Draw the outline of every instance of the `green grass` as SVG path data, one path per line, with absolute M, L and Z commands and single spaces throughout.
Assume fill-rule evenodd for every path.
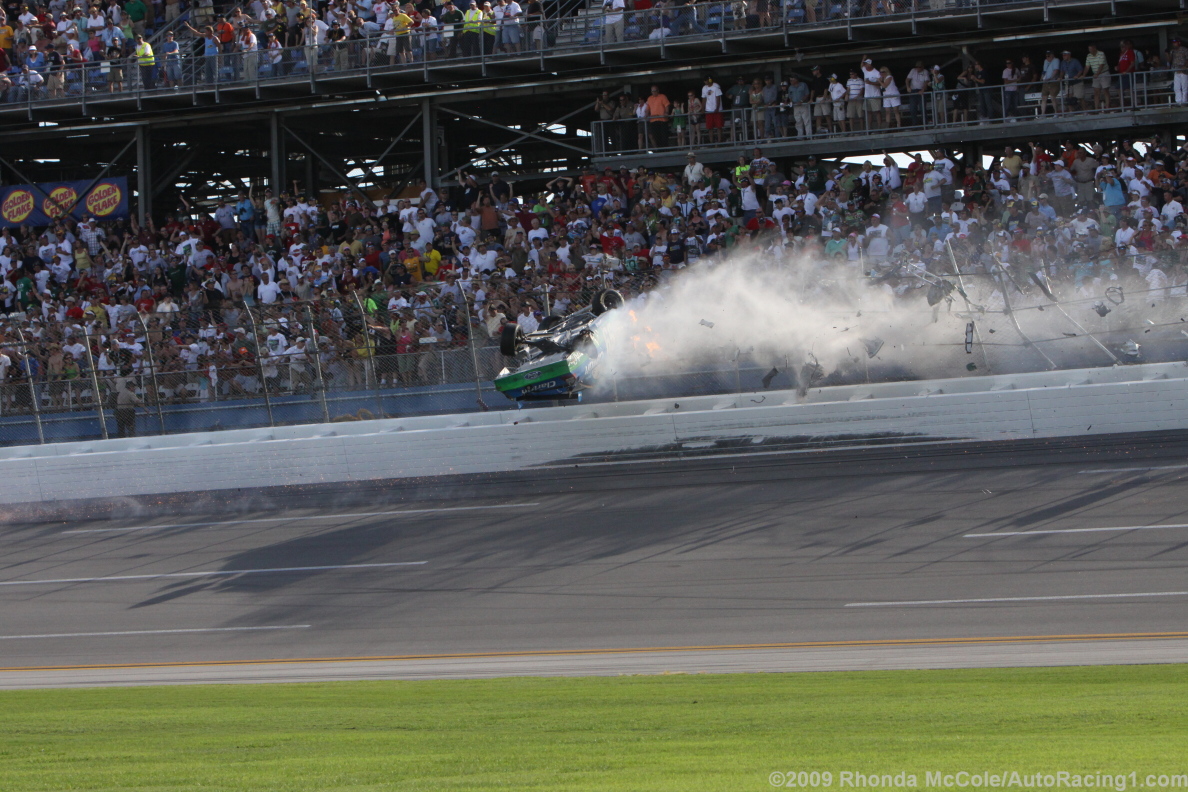
M 764 790 L 772 770 L 831 770 L 838 785 L 840 771 L 917 773 L 923 786 L 925 770 L 1111 772 L 1188 772 L 1188 665 L 1081 668 L 674 676 L 121 688 L 0 692 L 0 791 L 57 790 L 632 790 Z

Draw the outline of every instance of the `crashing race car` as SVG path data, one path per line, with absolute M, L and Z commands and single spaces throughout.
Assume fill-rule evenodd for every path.
M 596 293 L 590 305 L 566 317 L 547 316 L 536 331 L 526 334 L 518 324 L 510 322 L 503 327 L 500 338 L 500 351 L 514 361 L 494 379 L 494 387 L 510 399 L 518 401 L 578 399 L 581 390 L 594 382 L 598 359 L 604 350 L 604 342 L 598 335 L 599 318 L 623 304 L 623 297 L 618 291 L 607 289 Z

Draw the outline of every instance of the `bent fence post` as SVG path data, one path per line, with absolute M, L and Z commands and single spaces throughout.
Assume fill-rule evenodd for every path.
M 244 300 L 243 304 L 245 312 L 252 329 L 252 336 L 256 350 L 255 356 L 257 367 L 257 372 L 266 407 L 270 427 L 275 427 L 275 423 L 267 382 L 264 375 L 258 330 L 253 313 L 249 305 Z
M 21 344 L 22 354 L 25 360 L 25 370 L 32 401 L 32 408 L 40 445 L 45 443 L 44 431 L 40 411 L 40 401 L 30 360 L 31 355 L 24 334 L 18 326 L 16 331 Z

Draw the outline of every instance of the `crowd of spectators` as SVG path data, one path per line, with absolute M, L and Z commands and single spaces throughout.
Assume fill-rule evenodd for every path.
M 557 15 L 565 12 L 574 21 L 566 33 L 573 44 L 625 41 L 769 26 L 863 15 L 877 16 L 904 10 L 899 0 L 732 0 L 697 4 L 684 0 L 607 0 L 590 6 L 596 16 L 574 17 L 576 5 L 532 0 L 418 0 L 258 0 L 215 7 L 213 0 L 56 0 L 28 3 L 8 0 L 0 23 L 0 96 L 10 101 L 71 96 L 84 92 L 110 92 L 284 76 L 315 71 L 335 71 L 464 56 L 513 54 L 554 47 L 561 29 Z M 1001 75 L 977 62 L 944 76 L 919 64 L 906 76 L 893 74 L 887 67 L 838 72 L 834 84 L 821 72 L 777 83 L 732 87 L 725 110 L 762 137 L 810 133 L 818 118 L 830 130 L 899 125 L 905 116 L 921 124 L 929 113 L 1014 116 L 1021 97 L 1033 89 L 1060 109 L 1111 105 L 1107 83 L 1114 79 L 1115 102 L 1125 102 L 1132 74 L 1168 66 L 1183 70 L 1186 81 L 1175 88 L 1179 103 L 1188 91 L 1188 61 L 1125 46 L 1110 58 L 1092 46 L 1083 56 L 1071 52 L 1007 63 Z M 804 101 L 812 105 L 811 120 L 802 127 L 796 108 Z M 695 110 L 685 107 L 687 128 L 696 130 Z M 934 96 L 949 88 L 939 112 Z M 932 0 L 932 9 L 945 7 L 945 0 Z
M 497 173 L 465 176 L 455 189 L 434 190 L 422 183 L 417 195 L 374 203 L 357 196 L 319 206 L 301 194 L 254 189 L 211 206 L 183 205 L 157 222 L 65 220 L 46 227 L 0 231 L 0 380 L 7 383 L 0 409 L 29 408 L 28 378 L 42 385 L 40 408 L 70 407 L 88 387 L 91 366 L 98 376 L 139 375 L 141 393 L 153 387 L 143 375 L 155 374 L 162 399 L 215 399 L 270 392 L 427 385 L 443 381 L 442 363 L 480 358 L 480 375 L 490 377 L 504 364 L 495 342 L 506 321 L 534 330 L 545 315 L 571 313 L 608 285 L 631 295 L 646 291 L 699 261 L 738 251 L 757 254 L 777 268 L 799 259 L 822 277 L 835 270 L 869 278 L 899 298 L 911 299 L 928 286 L 927 273 L 944 275 L 955 264 L 974 277 L 1002 265 L 1021 274 L 1043 268 L 1059 287 L 1099 294 L 1110 281 L 1138 278 L 1157 295 L 1183 292 L 1187 284 L 1188 150 L 1156 142 L 1082 145 L 1071 141 L 1061 147 L 1008 147 L 990 161 L 941 151 L 916 154 L 905 168 L 889 156 L 855 165 L 816 160 L 772 162 L 759 147 L 748 150 L 730 167 L 706 167 L 691 150 L 681 171 L 620 168 L 557 177 L 544 184 L 513 184 Z
M 1116 58 L 1089 43 L 1082 61 L 1070 50 L 1046 51 L 1040 59 L 1027 54 L 1003 57 L 1001 73 L 977 58 L 949 70 L 920 61 L 902 75 L 866 56 L 847 71 L 811 66 L 803 73 L 793 71 L 781 80 L 773 73 L 737 77 L 728 87 L 709 80 L 669 96 L 656 84 L 647 95 L 632 97 L 625 92 L 614 97 L 605 92 L 596 102 L 596 131 L 604 150 L 625 152 L 680 147 L 823 137 L 845 133 L 865 133 L 902 127 L 1017 120 L 1029 113 L 1032 117 L 1062 113 L 1120 111 L 1154 103 L 1188 105 L 1188 49 L 1178 37 L 1170 40 L 1167 52 L 1137 49 L 1129 38 L 1119 42 Z

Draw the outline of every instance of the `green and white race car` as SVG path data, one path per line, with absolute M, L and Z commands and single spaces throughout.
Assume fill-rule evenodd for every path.
M 519 401 L 576 399 L 582 389 L 590 386 L 594 382 L 599 359 L 606 346 L 598 333 L 598 325 L 607 312 L 621 306 L 625 300 L 619 292 L 608 289 L 596 293 L 590 305 L 566 317 L 547 316 L 536 331 L 526 335 L 518 324 L 510 322 L 503 327 L 500 339 L 500 352 L 513 361 L 494 380 L 494 387 L 510 399 Z

